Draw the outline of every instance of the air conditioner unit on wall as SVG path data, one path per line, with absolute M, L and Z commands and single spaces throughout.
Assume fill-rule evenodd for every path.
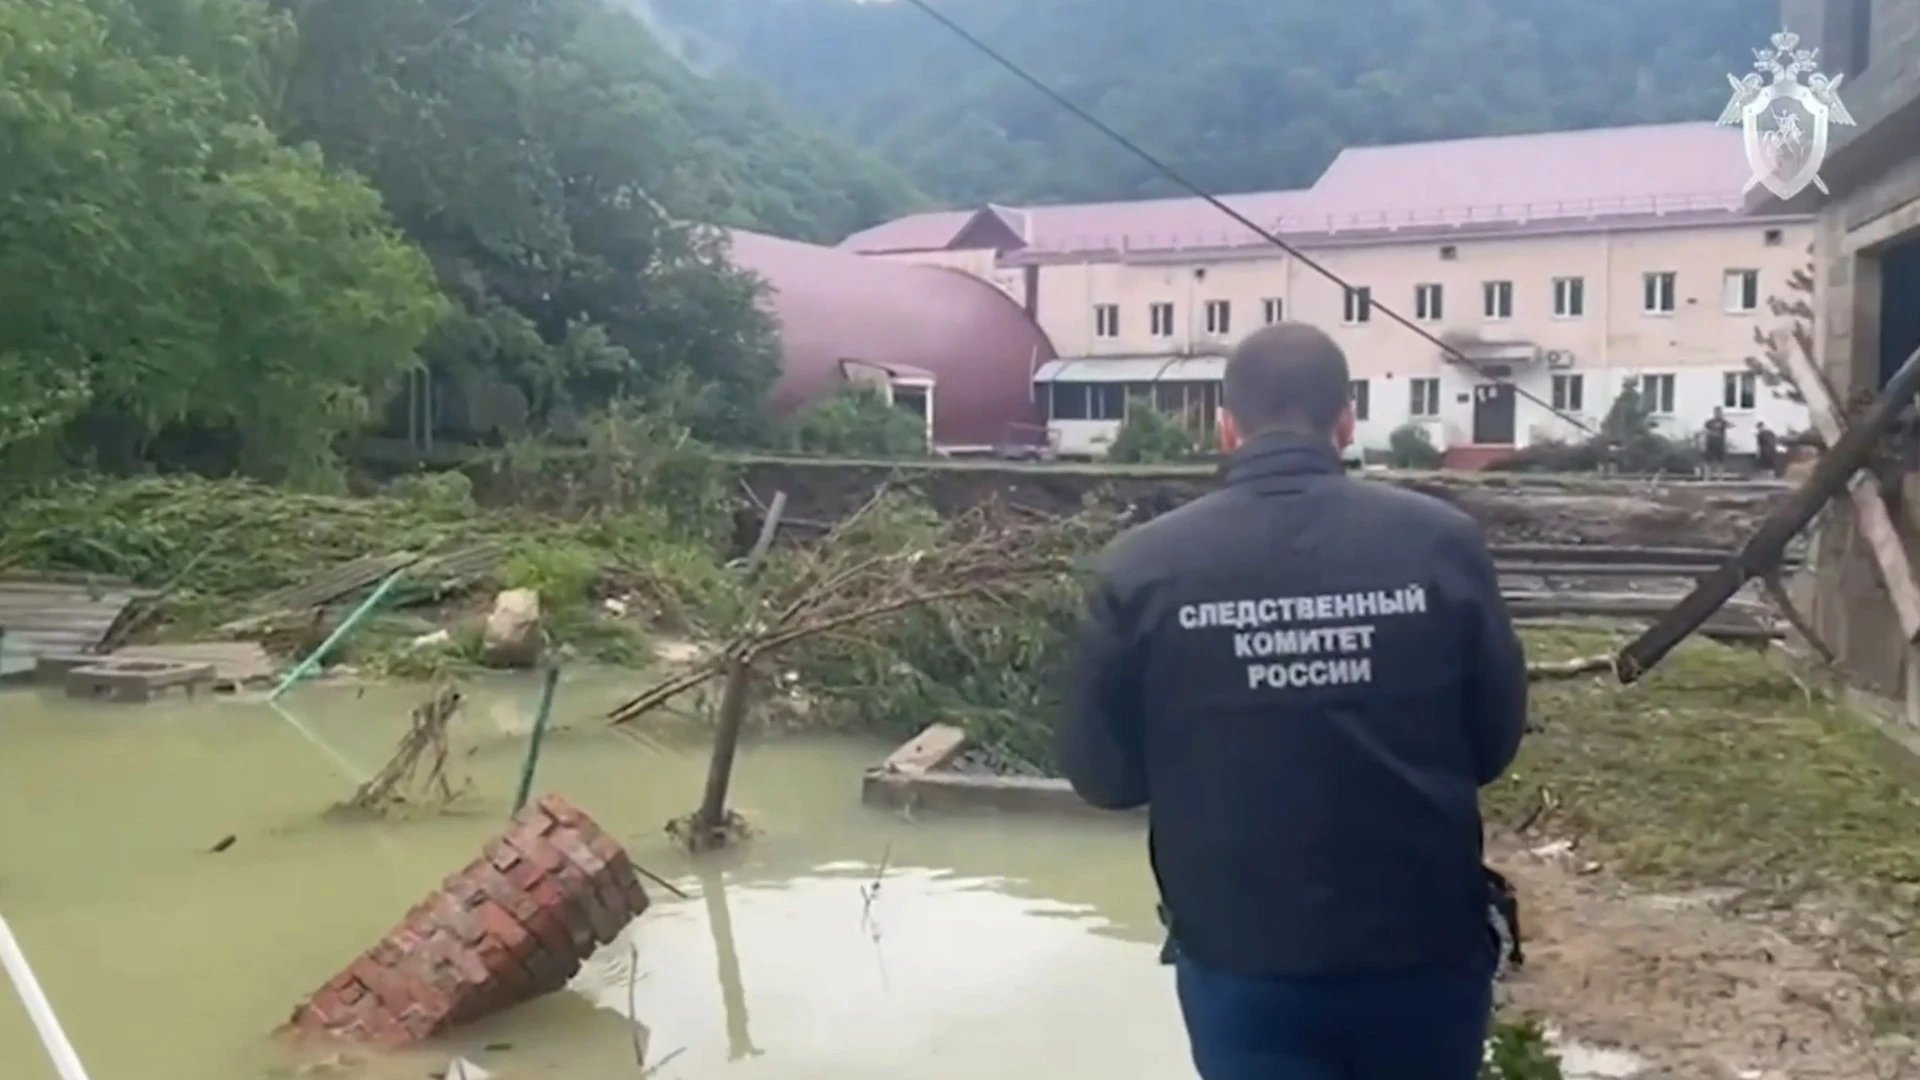
M 1545 350 L 1543 356 L 1547 367 L 1551 369 L 1562 369 L 1571 368 L 1574 364 L 1575 357 L 1571 351 L 1563 350 Z

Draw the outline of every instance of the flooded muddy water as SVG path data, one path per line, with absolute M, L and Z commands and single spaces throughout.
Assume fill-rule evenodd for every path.
M 475 784 L 462 812 L 370 825 L 322 820 L 321 812 L 353 789 L 340 758 L 364 775 L 386 760 L 423 688 L 322 685 L 297 691 L 285 702 L 299 729 L 257 700 L 168 700 L 142 706 L 89 705 L 24 690 L 0 693 L 0 903 L 94 1080 L 261 1080 L 274 1076 L 427 1077 L 460 1053 L 497 1078 L 777 1078 L 1092 1074 L 1118 1078 L 1190 1075 L 1168 972 L 1154 963 L 1157 938 L 1142 834 L 1136 825 L 973 818 L 912 821 L 858 805 L 859 772 L 891 748 L 855 739 L 787 736 L 750 745 L 739 764 L 735 803 L 763 832 L 738 854 L 696 866 L 668 846 L 661 825 L 695 805 L 706 766 L 701 739 L 661 733 L 647 745 L 605 732 L 597 718 L 630 679 L 569 675 L 536 790 L 563 792 L 626 844 L 636 860 L 693 894 L 681 901 L 650 887 L 656 905 L 583 970 L 573 989 L 477 1024 L 446 1044 L 399 1058 L 302 1061 L 266 1038 L 298 1001 L 368 945 L 504 823 L 537 694 L 533 681 L 474 683 L 457 768 Z M 11 1080 L 57 1080 L 11 990 L 0 990 L 0 1074 Z

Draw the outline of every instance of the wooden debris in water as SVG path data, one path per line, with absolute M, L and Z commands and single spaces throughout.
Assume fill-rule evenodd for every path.
M 457 686 L 447 682 L 436 689 L 433 697 L 412 709 L 410 727 L 399 743 L 395 755 L 337 809 L 382 814 L 398 806 L 417 802 L 448 806 L 465 794 L 472 784 L 464 778 L 456 786 L 447 772 L 451 754 L 448 733 L 452 720 L 462 710 L 465 700 Z

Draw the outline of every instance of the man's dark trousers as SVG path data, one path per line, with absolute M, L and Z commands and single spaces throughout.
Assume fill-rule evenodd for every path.
M 1202 967 L 1182 956 L 1175 960 L 1179 996 L 1197 1069 L 1204 1080 L 1477 1080 L 1492 1011 L 1493 959 L 1486 964 L 1389 974 L 1331 977 L 1247 977 Z

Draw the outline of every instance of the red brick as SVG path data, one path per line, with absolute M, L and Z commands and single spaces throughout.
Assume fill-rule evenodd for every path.
M 481 856 L 406 913 L 403 920 L 296 1009 L 283 1030 L 390 1047 L 404 1046 L 442 1034 L 454 1026 L 564 986 L 588 955 L 646 908 L 647 898 L 631 875 L 631 862 L 619 845 L 567 801 L 550 795 L 482 849 Z

